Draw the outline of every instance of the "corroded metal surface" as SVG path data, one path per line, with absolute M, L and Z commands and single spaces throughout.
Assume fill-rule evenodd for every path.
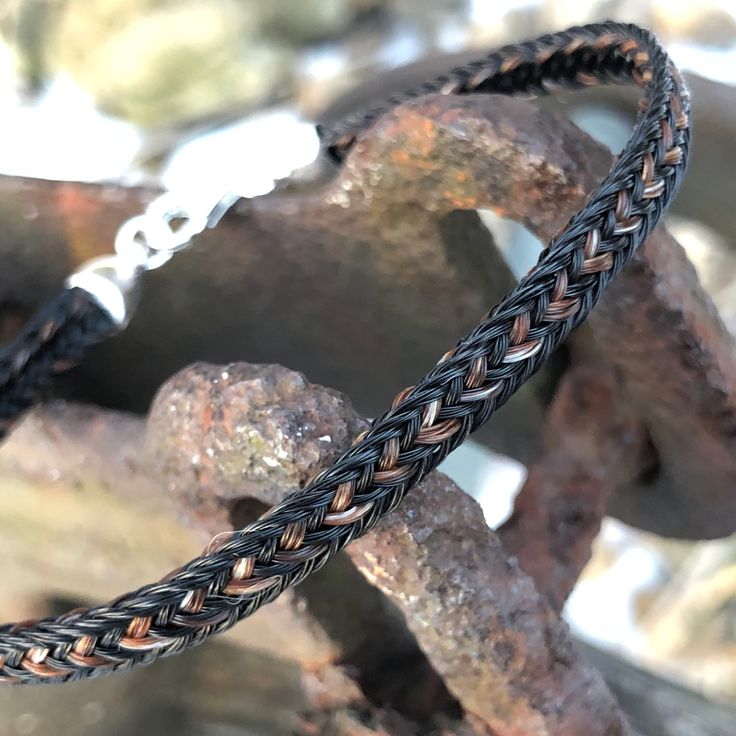
M 488 208 L 524 223 L 542 238 L 551 237 L 610 165 L 610 155 L 567 121 L 522 101 L 502 98 L 426 98 L 404 106 L 381 119 L 350 158 L 338 179 L 320 190 L 268 197 L 238 208 L 199 247 L 156 276 L 156 289 L 146 289 L 141 312 L 126 334 L 101 350 L 82 371 L 85 396 L 140 408 L 159 381 L 185 363 L 198 359 L 279 361 L 304 370 L 313 378 L 346 391 L 365 414 L 379 412 L 393 391 L 411 382 L 507 288 L 507 276 L 497 279 L 498 263 L 480 229 L 460 247 L 456 229 L 442 226 L 453 208 Z M 661 229 L 645 245 L 636 264 L 623 275 L 590 322 L 603 356 L 616 364 L 622 377 L 621 400 L 633 403 L 655 449 L 633 473 L 644 481 L 622 486 L 611 509 L 630 523 L 672 536 L 719 537 L 734 530 L 736 458 L 729 428 L 736 369 L 733 347 L 681 251 Z M 14 258 L 13 280 L 0 278 L 0 290 L 12 321 L 50 291 L 72 264 L 109 247 L 115 224 L 136 209 L 146 192 L 4 179 L 0 252 Z M 540 444 L 544 392 L 537 387 L 512 404 L 494 421 L 490 444 L 530 462 Z M 148 359 L 123 379 L 119 368 L 144 350 Z M 49 260 L 49 249 L 64 255 Z
M 233 212 L 188 253 L 145 279 L 140 309 L 125 333 L 101 347 L 82 367 L 74 396 L 136 410 L 145 410 L 155 390 L 171 373 L 196 360 L 223 362 L 241 360 L 288 365 L 348 394 L 362 413 L 369 416 L 379 413 L 396 390 L 412 383 L 511 286 L 510 274 L 476 215 L 463 218 L 454 228 L 438 213 L 428 216 L 415 206 L 408 212 L 390 205 L 391 190 L 374 192 L 377 211 L 363 207 L 361 213 L 345 206 L 343 183 L 322 190 L 260 202 Z M 13 324 L 51 295 L 72 268 L 91 254 L 110 251 L 115 228 L 153 194 L 145 191 L 0 179 L 0 221 L 13 220 L 0 236 L 0 254 L 15 266 L 0 275 L 0 301 L 14 307 Z M 542 399 L 533 387 L 521 392 L 516 409 L 505 409 L 489 432 L 494 435 L 494 446 L 528 460 L 535 454 L 543 412 Z M 134 356 L 147 355 L 134 372 L 123 369 Z
M 519 736 L 523 734 L 628 734 L 614 701 L 604 690 L 599 675 L 582 663 L 566 628 L 487 527 L 478 504 L 437 474 L 420 486 L 379 529 L 349 547 L 349 554 L 362 572 L 401 608 L 421 647 L 463 705 L 490 725 L 497 736 Z
M 407 496 L 402 506 L 372 533 L 348 546 L 348 555 L 367 579 L 394 600 L 430 663 L 459 702 L 501 736 L 523 733 L 552 734 L 626 733 L 619 714 L 597 675 L 583 664 L 571 643 L 569 632 L 485 524 L 480 507 L 443 475 L 435 473 Z M 295 486 L 304 472 L 309 473 L 313 456 L 325 458 L 349 445 L 350 437 L 342 428 L 363 426 L 348 403 L 334 392 L 308 384 L 302 376 L 282 368 L 238 364 L 222 367 L 198 364 L 182 372 L 165 385 L 154 402 L 148 428 L 148 447 L 170 488 L 188 487 L 197 475 L 202 484 L 199 494 L 211 505 L 232 504 L 240 486 L 241 497 L 274 503 Z M 402 646 L 397 627 L 384 610 L 381 627 L 360 625 L 356 631 L 380 636 L 381 645 L 371 638 L 363 647 L 396 655 Z M 231 459 L 235 453 L 242 458 L 246 472 L 233 475 Z M 333 594 L 328 608 L 341 611 L 345 604 Z M 313 407 L 320 406 L 321 424 L 314 425 Z M 199 448 L 209 459 L 192 456 L 192 448 Z M 434 694 L 435 708 L 442 699 Z M 356 612 L 343 612 L 355 619 Z
M 684 251 L 665 230 L 652 235 L 620 284 L 616 282 L 590 321 L 601 348 L 602 355 L 614 365 L 623 381 L 622 395 L 642 421 L 653 447 L 641 468 L 640 483 L 621 486 L 613 507 L 623 520 L 664 535 L 705 538 L 726 536 L 734 531 L 736 515 L 736 354 L 733 337 L 726 331 L 712 303 L 701 287 Z
M 366 428 L 366 423 L 356 415 L 348 399 L 337 392 L 326 389 L 318 391 L 300 374 L 277 366 L 238 364 L 220 366 L 198 363 L 177 374 L 165 383 L 153 402 L 147 427 L 146 453 L 152 466 L 167 479 L 168 491 L 180 507 L 196 514 L 195 521 L 213 534 L 234 522 L 243 525 L 261 513 L 258 508 L 250 519 L 243 516 L 248 511 L 237 503 L 242 498 L 254 498 L 269 506 L 281 500 L 287 491 L 303 485 Z
M 339 677 L 331 668 L 340 663 L 367 701 L 387 703 L 401 715 L 425 724 L 419 733 L 514 734 L 533 727 L 532 734 L 590 734 L 593 714 L 621 734 L 619 716 L 599 677 L 578 658 L 565 627 L 485 526 L 481 509 L 441 474 L 434 474 L 405 504 L 401 515 L 352 547 L 351 556 L 327 566 L 320 574 L 234 631 L 237 640 L 250 649 L 287 658 L 317 677 L 306 693 L 318 705 L 306 721 L 324 723 L 327 716 L 346 719 L 339 707 L 343 685 L 329 699 L 319 683 Z M 174 524 L 174 514 L 188 521 L 185 539 L 208 538 L 213 529 L 224 529 L 246 510 L 256 514 L 304 481 L 304 475 L 350 444 L 350 430 L 365 426 L 344 397 L 283 368 L 239 364 L 219 367 L 199 364 L 178 375 L 162 388 L 148 421 L 92 410 L 60 405 L 33 413 L 0 452 L 4 475 L 28 484 L 24 501 L 62 494 L 82 525 L 84 509 L 101 493 L 109 509 L 102 532 L 110 537 L 98 546 L 114 550 L 118 537 L 131 544 L 142 535 L 151 536 L 150 525 L 141 523 L 141 514 L 164 529 Z M 106 587 L 95 581 L 94 564 L 85 566 L 92 583 L 54 572 L 53 560 L 44 573 L 55 576 L 59 592 L 68 597 L 107 595 Z M 120 557 L 118 576 L 134 576 L 138 568 L 133 554 Z M 230 459 L 237 454 L 254 459 L 235 477 Z M 86 550 L 83 537 L 67 537 L 67 555 Z M 26 529 L 34 537 L 52 530 L 40 519 Z M 14 505 L 0 504 L 0 519 L 12 520 Z M 154 540 L 166 555 L 167 543 L 158 534 Z M 255 458 L 272 457 L 278 462 L 256 465 Z M 380 708 L 370 717 L 377 725 L 384 717 Z M 200 476 L 201 489 L 193 496 L 193 478 Z M 70 488 L 85 489 L 74 504 Z M 315 408 L 319 408 L 320 424 L 313 422 Z M 459 721 L 458 701 L 467 715 Z M 120 473 L 120 463 L 129 465 L 128 473 Z
M 499 536 L 505 548 L 516 556 L 522 569 L 531 576 L 556 610 L 560 611 L 591 554 L 591 546 L 612 496 L 618 488 L 635 480 L 631 475 L 641 462 L 641 452 L 645 445 L 643 428 L 630 409 L 618 402 L 619 390 L 613 370 L 604 364 L 583 359 L 563 376 L 548 411 L 544 447 L 540 456 L 531 467 L 525 484 L 516 500 L 513 515 L 499 530 Z
M 719 537 L 733 532 L 736 515 L 736 447 L 729 426 L 730 408 L 736 394 L 736 355 L 732 342 L 682 250 L 661 227 L 644 245 L 631 268 L 621 276 L 591 318 L 590 330 L 603 358 L 615 365 L 622 380 L 618 400 L 631 404 L 654 445 L 653 454 L 639 453 L 642 464 L 626 474 L 641 481 L 622 485 L 623 492 L 614 497 L 612 509 L 626 521 L 669 536 Z M 430 193 L 422 204 L 431 210 L 450 200 L 457 207 L 490 209 L 524 224 L 542 239 L 550 239 L 610 166 L 610 154 L 564 119 L 517 100 L 473 99 L 450 103 L 446 98 L 424 99 L 382 118 L 359 149 L 353 168 L 344 174 L 360 181 L 363 162 L 390 161 L 381 171 L 395 184 L 394 196 L 408 206 L 420 180 Z M 417 173 L 403 191 L 393 168 L 397 158 Z
M 183 711 L 195 722 L 227 713 L 229 723 L 264 717 L 261 704 L 267 702 L 276 734 L 287 728 L 305 736 L 322 732 L 462 736 L 508 733 L 509 718 L 522 718 L 526 728 L 545 718 L 536 711 L 546 702 L 559 718 L 584 718 L 590 707 L 604 719 L 615 717 L 608 695 L 570 647 L 569 636 L 531 584 L 484 527 L 480 509 L 444 477 L 436 473 L 391 522 L 355 545 L 352 559 L 378 587 L 360 583 L 348 558 L 325 568 L 316 588 L 301 588 L 270 605 L 229 634 L 244 648 L 245 660 L 230 646 L 205 647 L 188 656 L 199 671 L 213 671 L 213 678 L 198 675 L 191 688 L 199 694 Z M 192 475 L 200 463 L 189 455 L 193 439 L 217 439 L 202 494 L 231 506 L 236 498 L 227 460 L 235 448 L 246 455 L 257 450 L 241 440 L 244 434 L 267 455 L 280 456 L 280 467 L 264 466 L 265 475 L 251 465 L 242 481 L 249 494 L 239 498 L 241 511 L 255 511 L 289 491 L 291 482 L 304 474 L 296 463 L 306 460 L 297 438 L 311 405 L 327 411 L 324 430 L 344 444 L 343 427 L 363 425 L 344 398 L 279 367 L 230 365 L 230 383 L 219 382 L 224 367 L 200 366 L 178 376 L 162 389 L 146 432 L 144 420 L 94 409 L 56 404 L 31 414 L 0 453 L 0 463 L 6 491 L 0 498 L 3 555 L 21 574 L 3 581 L 17 584 L 3 611 L 39 615 L 38 604 L 21 596 L 41 594 L 53 577 L 55 593 L 73 601 L 108 597 L 112 591 L 154 575 L 142 567 L 143 559 L 162 571 L 210 537 L 212 524 L 202 515 L 201 499 L 190 496 Z M 142 671 L 128 681 L 143 705 L 145 692 L 177 672 L 176 682 L 191 681 L 186 657 Z M 104 723 L 114 722 L 118 680 L 104 678 L 73 686 L 79 697 L 104 705 Z M 64 538 L 64 555 L 43 555 L 43 567 L 7 555 L 34 540 L 36 559 L 40 540 Z M 637 706 L 633 712 L 642 734 L 658 736 L 668 731 Z M 33 692 L 34 709 L 42 702 L 49 718 L 61 708 L 51 688 Z M 222 403 L 217 394 L 230 397 L 235 413 L 202 413 L 207 395 L 215 407 Z M 304 442 L 325 458 L 337 449 L 311 435 Z M 698 705 L 698 717 L 728 722 L 729 714 Z M 255 667 L 261 687 L 245 700 L 240 685 L 249 682 Z M 448 686 L 468 711 L 460 721 L 444 688 Z M 540 702 L 533 697 L 552 674 L 555 681 Z M 18 540 L 18 507 L 30 509 Z M 605 411 L 605 398 L 589 402 L 590 412 Z M 99 530 L 93 555 L 87 546 L 91 529 Z M 379 589 L 387 592 L 399 609 L 382 602 Z M 563 390 L 554 402 L 564 409 L 569 398 Z M 597 660 L 607 673 L 612 665 L 604 655 Z M 572 688 L 591 679 L 593 690 Z M 488 719 L 507 728 L 491 732 Z M 239 685 L 233 690 L 227 684 L 236 672 Z M 414 636 L 426 653 L 422 664 Z M 73 527 L 59 526 L 61 518 L 73 520 Z M 672 687 L 657 681 L 656 686 L 667 694 Z M 21 698 L 18 713 L 30 710 Z M 329 603 L 320 609 L 313 602 L 320 599 Z M 68 575 L 69 565 L 83 574 Z M 263 684 L 264 666 L 271 679 Z M 385 668 L 399 677 L 381 675 Z M 394 682 L 387 691 L 376 686 Z
M 251 266 L 242 278 L 265 298 L 263 243 L 275 247 L 282 286 L 293 288 L 258 304 L 274 308 L 243 320 L 257 332 L 247 338 L 260 347 L 298 335 L 305 354 L 349 360 L 357 342 L 328 297 L 346 293 L 372 276 L 389 303 L 400 274 L 412 274 L 407 302 L 389 304 L 401 316 L 400 327 L 420 336 L 449 312 L 436 294 L 452 294 L 453 305 L 467 307 L 482 291 L 486 278 L 476 278 L 471 289 L 458 289 L 476 269 L 474 260 L 460 261 L 439 221 L 454 208 L 487 207 L 520 220 L 540 235 L 549 236 L 580 202 L 607 162 L 607 154 L 566 123 L 513 100 L 447 100 L 434 98 L 407 105 L 381 121 L 360 146 L 339 179 L 320 192 L 260 200 L 239 209 L 212 238 L 235 243 L 235 228 L 249 227 L 248 244 L 241 252 L 225 248 L 211 284 L 201 288 L 192 271 L 179 271 L 177 286 L 191 285 L 167 310 L 180 306 L 184 329 L 173 342 L 176 351 L 214 324 L 212 312 L 191 311 L 192 305 L 211 301 L 218 286 L 234 289 L 235 266 Z M 578 546 L 554 588 L 560 603 L 603 510 L 601 497 L 616 485 L 625 486 L 617 501 L 619 512 L 645 526 L 676 534 L 717 535 L 730 528 L 733 466 L 730 435 L 733 358 L 731 344 L 675 245 L 656 235 L 646 245 L 632 273 L 592 324 L 599 351 L 617 368 L 617 379 L 599 370 L 595 381 L 574 367 L 565 378 L 547 429 L 589 421 L 587 402 L 564 401 L 571 381 L 583 398 L 590 391 L 633 408 L 637 421 L 631 423 L 631 452 L 622 453 L 620 467 L 609 470 L 591 515 L 574 533 L 557 523 L 539 553 L 566 542 Z M 486 530 L 477 509 L 437 476 L 417 493 L 422 506 L 409 505 L 382 530 L 353 547 L 353 559 L 403 611 L 429 662 L 462 705 L 497 733 L 624 733 L 621 717 L 597 677 L 580 663 L 552 610 Z M 240 497 L 227 454 L 249 449 L 235 431 L 246 424 L 229 415 L 293 400 L 293 407 L 308 402 L 296 425 L 323 415 L 325 403 L 311 404 L 292 378 L 283 392 L 274 373 L 260 395 L 255 387 L 217 399 L 216 393 L 234 387 L 216 370 L 203 375 L 188 375 L 156 404 L 149 437 L 157 470 L 196 524 L 247 521 L 251 496 L 272 501 L 279 496 L 258 479 Z M 105 220 L 98 189 L 60 186 L 54 196 L 72 191 L 72 221 L 85 228 L 84 202 Z M 370 335 L 378 323 L 365 317 L 357 336 L 387 356 L 406 335 Z M 272 460 L 296 452 L 276 432 L 285 417 L 275 414 L 263 422 L 268 440 Z M 328 632 L 327 650 L 364 665 L 369 642 L 345 649 L 346 635 Z M 305 296 L 319 280 L 331 287 L 304 315 L 283 294 Z M 578 458 L 582 471 L 595 474 L 596 458 L 612 439 L 600 434 Z M 312 468 L 311 458 L 302 455 L 280 480 L 283 492 L 304 481 L 300 464 Z M 130 339 L 156 348 L 155 319 Z M 564 441 L 539 461 L 538 474 L 563 459 Z M 552 493 L 564 503 L 574 477 L 561 472 Z M 387 614 L 381 621 L 411 650 L 400 620 Z M 284 228 L 284 214 L 303 226 L 298 244 Z M 452 705 L 429 670 L 430 692 L 449 709 Z M 519 508 L 533 498 L 534 470 Z M 288 327 L 282 335 L 272 320 L 286 314 Z M 10 316 L 23 311 L 11 289 Z M 325 631 L 336 624 L 333 618 L 314 618 Z M 412 269 L 400 245 L 412 242 Z M 305 447 L 320 447 L 316 426 Z M 250 370 L 237 378 L 245 381 L 266 376 Z M 33 224 L 38 212 L 26 207 L 26 221 Z M 323 251 L 298 252 L 327 241 Z M 143 372 L 149 383 L 162 366 Z M 347 280 L 334 264 L 349 264 Z M 681 421 L 685 411 L 693 416 L 691 428 Z M 430 548 L 423 545 L 426 535 L 438 537 Z M 33 278 L 30 259 L 20 270 Z M 175 410 L 156 419 L 161 405 Z M 655 447 L 648 454 L 643 428 Z M 75 244 L 90 243 L 72 230 Z M 380 238 L 380 248 L 367 242 L 373 234 Z M 622 303 L 634 320 L 621 319 Z M 366 240 L 351 243 L 357 229 Z M 573 362 L 579 358 L 579 346 L 572 346 Z M 3 241 L 18 244 L 18 232 Z M 595 406 L 592 421 L 606 410 Z M 666 381 L 656 369 L 668 366 Z M 349 307 L 366 310 L 360 299 Z M 191 490 L 198 479 L 204 490 Z M 679 472 L 688 463 L 690 476 Z
M 196 507 L 167 492 L 167 484 L 144 455 L 145 420 L 140 417 L 64 403 L 54 403 L 28 415 L 0 451 L 0 474 L 3 492 L 0 496 L 0 551 L 4 594 L 0 602 L 0 618 L 4 621 L 20 615 L 47 614 L 50 596 L 80 602 L 109 599 L 125 588 L 138 586 L 199 553 L 212 537 L 211 527 L 219 523 L 218 530 L 227 526 L 220 517 L 213 518 L 209 526 L 182 523 L 195 517 Z M 287 646 L 291 657 L 305 667 L 318 667 L 339 660 L 344 649 L 304 608 L 301 600 L 290 593 L 276 601 L 266 616 L 255 616 L 231 634 L 237 643 L 261 650 L 270 656 L 280 656 Z

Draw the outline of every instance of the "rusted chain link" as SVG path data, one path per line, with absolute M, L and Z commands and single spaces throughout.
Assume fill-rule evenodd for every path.
M 64 681 L 130 667 L 184 650 L 228 628 L 316 570 L 353 539 L 365 533 L 400 503 L 405 494 L 499 408 L 588 314 L 611 278 L 618 273 L 656 223 L 677 189 L 685 169 L 689 145 L 689 99 L 680 76 L 652 34 L 635 26 L 610 22 L 571 29 L 505 48 L 389 101 L 386 105 L 352 117 L 330 130 L 320 130 L 326 152 L 339 163 L 365 129 L 386 109 L 425 93 L 547 93 L 561 87 L 580 87 L 613 82 L 632 82 L 645 89 L 642 111 L 630 140 L 605 180 L 541 255 L 536 267 L 415 386 L 402 391 L 391 406 L 351 448 L 311 481 L 243 530 L 219 536 L 215 545 L 163 579 L 97 608 L 73 611 L 58 618 L 3 626 L 0 630 L 0 677 L 9 682 Z

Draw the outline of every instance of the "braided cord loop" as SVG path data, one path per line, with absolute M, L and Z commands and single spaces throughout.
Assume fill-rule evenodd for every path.
M 605 180 L 541 255 L 535 268 L 415 386 L 400 392 L 389 409 L 344 454 L 311 481 L 246 528 L 219 537 L 215 546 L 161 580 L 99 607 L 71 612 L 58 618 L 0 627 L 0 678 L 12 682 L 73 680 L 112 670 L 121 670 L 178 652 L 234 625 L 322 566 L 350 541 L 364 534 L 399 504 L 407 492 L 493 414 L 543 363 L 568 334 L 586 318 L 611 278 L 617 274 L 654 226 L 677 189 L 685 168 L 689 145 L 689 99 L 680 76 L 652 34 L 635 26 L 610 22 L 577 28 L 510 46 L 388 101 L 387 106 L 376 108 L 320 132 L 326 151 L 339 163 L 361 134 L 384 110 L 423 93 L 547 93 L 562 87 L 582 87 L 603 83 L 632 82 L 645 90 L 641 113 L 630 140 Z

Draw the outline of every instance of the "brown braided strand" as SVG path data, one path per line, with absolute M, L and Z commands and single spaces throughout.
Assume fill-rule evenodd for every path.
M 216 545 L 163 579 L 95 609 L 73 611 L 59 618 L 4 626 L 0 631 L 0 676 L 11 683 L 70 680 L 129 667 L 182 651 L 231 626 L 319 568 L 351 540 L 363 534 L 400 503 L 405 494 L 499 408 L 588 314 L 611 278 L 617 274 L 656 223 L 678 187 L 685 168 L 689 144 L 689 100 L 680 77 L 651 33 L 636 27 L 610 22 L 578 28 L 509 47 L 390 101 L 389 106 L 426 92 L 543 93 L 561 86 L 582 87 L 605 82 L 631 81 L 645 89 L 645 103 L 628 145 L 596 192 L 543 252 L 534 270 L 414 387 L 402 391 L 392 405 L 350 449 L 314 479 L 245 529 L 218 537 Z M 378 108 L 321 132 L 326 150 L 340 161 L 359 135 L 385 108 Z

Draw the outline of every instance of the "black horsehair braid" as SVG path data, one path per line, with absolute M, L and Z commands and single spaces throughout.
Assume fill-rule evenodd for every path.
M 681 77 L 652 33 L 632 25 L 609 22 L 575 28 L 504 48 L 328 129 L 320 129 L 324 150 L 339 163 L 364 129 L 386 110 L 422 93 L 539 93 L 616 82 L 633 82 L 645 91 L 640 114 L 630 140 L 604 181 L 541 255 L 535 268 L 415 386 L 400 392 L 389 409 L 330 466 L 247 528 L 218 536 L 207 552 L 157 581 L 99 607 L 72 611 L 60 617 L 0 626 L 0 679 L 14 683 L 73 680 L 130 667 L 181 651 L 227 629 L 318 569 L 353 539 L 364 534 L 400 503 L 405 494 L 490 417 L 545 361 L 575 327 L 582 323 L 606 287 L 655 225 L 680 184 L 689 149 L 689 99 Z M 43 314 L 0 356 L 0 405 L 4 422 L 27 408 L 50 375 L 82 357 L 85 348 L 111 332 L 112 324 L 84 292 L 70 292 Z
M 36 403 L 40 391 L 51 383 L 54 376 L 77 364 L 89 349 L 114 331 L 114 324 L 110 317 L 93 302 L 87 292 L 77 288 L 64 290 L 41 310 L 25 328 L 0 354 L 0 440 L 7 434 L 17 417 Z

